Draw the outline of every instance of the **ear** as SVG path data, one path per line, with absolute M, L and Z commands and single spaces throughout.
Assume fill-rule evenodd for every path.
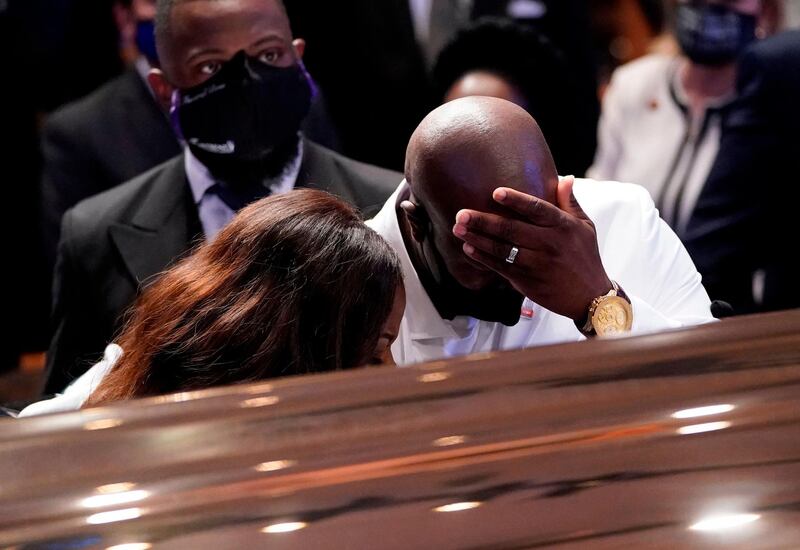
M 430 224 L 430 219 L 422 206 L 418 205 L 412 195 L 409 199 L 401 202 L 400 207 L 404 213 L 411 229 L 413 239 L 419 243 L 423 242 L 429 234 Z
M 148 82 L 152 90 L 157 101 L 165 112 L 169 112 L 171 105 L 174 88 L 167 80 L 161 69 L 154 68 L 150 70 L 148 77 Z
M 305 40 L 300 38 L 293 40 L 292 45 L 298 59 L 302 59 L 304 55 L 306 44 Z

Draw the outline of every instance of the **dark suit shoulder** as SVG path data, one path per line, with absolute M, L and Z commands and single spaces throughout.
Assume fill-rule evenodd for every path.
M 737 81 L 739 97 L 737 108 L 727 122 L 731 126 L 762 123 L 765 118 L 784 130 L 793 133 L 800 120 L 800 112 L 796 99 L 800 91 L 800 31 L 788 31 L 767 39 L 756 42 L 747 49 L 740 60 Z
M 85 96 L 61 107 L 52 113 L 48 118 L 44 127 L 45 134 L 55 132 L 72 135 L 85 133 L 91 135 L 97 133 L 98 125 L 101 129 L 112 123 L 109 116 L 117 112 L 122 98 L 132 95 L 138 95 L 141 91 L 136 87 L 143 87 L 143 83 L 136 80 L 141 78 L 135 71 L 129 71 L 108 82 L 96 90 Z
M 380 207 L 396 189 L 405 177 L 401 173 L 354 160 L 305 139 L 304 165 L 308 172 L 303 176 L 314 186 L 327 190 L 352 202 L 366 214 L 373 213 L 376 207 Z
M 344 156 L 332 150 L 310 141 L 306 141 L 306 147 L 312 150 L 317 154 L 328 157 L 344 170 L 363 179 L 392 190 L 392 193 L 397 187 L 404 177 L 402 173 L 370 164 L 358 161 Z
M 767 39 L 755 42 L 749 49 L 749 54 L 758 59 L 763 63 L 777 63 L 789 62 L 792 67 L 797 66 L 800 55 L 800 30 L 793 30 L 784 32 Z
M 65 237 L 84 243 L 90 243 L 105 234 L 111 225 L 119 223 L 130 223 L 136 215 L 142 202 L 154 194 L 171 195 L 181 195 L 186 192 L 183 179 L 185 173 L 183 168 L 184 156 L 181 154 L 127 182 L 91 197 L 80 202 L 65 214 L 64 229 L 70 231 Z
M 739 70 L 738 81 L 740 89 L 756 85 L 763 88 L 768 87 L 773 93 L 786 94 L 786 86 L 792 88 L 789 92 L 792 96 L 800 86 L 800 31 L 788 31 L 770 38 L 753 43 L 743 54 L 739 62 Z

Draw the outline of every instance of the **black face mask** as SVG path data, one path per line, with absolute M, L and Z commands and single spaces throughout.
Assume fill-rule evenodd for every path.
M 524 297 L 504 280 L 499 281 L 496 285 L 479 290 L 470 290 L 459 284 L 448 271 L 442 257 L 432 244 L 431 239 L 427 239 L 423 249 L 429 271 L 420 275 L 422 284 L 442 318 L 451 320 L 457 316 L 467 316 L 489 322 L 498 322 L 508 326 L 515 326 L 519 321 Z
M 676 17 L 676 37 L 683 51 L 690 60 L 701 65 L 718 66 L 733 62 L 746 46 L 756 39 L 756 29 L 757 21 L 755 16 L 739 13 L 723 5 L 687 3 L 678 5 Z
M 171 111 L 173 123 L 193 154 L 203 163 L 216 178 L 232 185 L 251 184 L 278 175 L 297 151 L 301 123 L 308 113 L 314 94 L 314 87 L 301 62 L 285 68 L 270 66 L 248 56 L 242 51 L 229 60 L 212 78 L 193 88 L 175 92 Z

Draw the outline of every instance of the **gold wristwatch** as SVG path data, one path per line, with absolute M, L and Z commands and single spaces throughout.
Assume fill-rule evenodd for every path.
M 586 322 L 580 330 L 587 336 L 611 336 L 623 334 L 631 331 L 633 319 L 633 313 L 630 299 L 616 282 L 612 281 L 612 289 L 608 294 L 595 298 L 590 305 Z

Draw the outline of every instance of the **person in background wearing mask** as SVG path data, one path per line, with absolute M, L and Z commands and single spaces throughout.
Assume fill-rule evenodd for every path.
M 153 31 L 155 0 L 116 0 L 112 8 L 120 39 L 120 56 L 129 64 L 126 71 L 91 94 L 57 110 L 49 117 L 42 131 L 43 170 L 41 178 L 43 223 L 45 252 L 51 271 L 54 265 L 62 215 L 70 208 L 82 200 L 118 185 L 179 154 L 180 146 L 163 111 L 155 100 L 147 82 L 149 70 L 158 64 Z
M 795 211 L 800 200 L 800 190 L 796 176 L 800 152 L 800 29 L 786 32 L 751 45 L 739 59 L 737 83 L 738 97 L 724 126 L 719 153 L 698 201 L 685 240 L 686 247 L 693 256 L 707 289 L 715 296 L 732 304 L 739 313 L 800 308 L 800 264 L 797 260 L 793 235 L 797 234 Z
M 144 284 L 186 253 L 195 240 L 212 240 L 242 206 L 267 195 L 287 192 L 297 187 L 321 188 L 368 212 L 382 204 L 401 180 L 403 175 L 347 159 L 304 138 L 299 128 L 309 111 L 315 88 L 301 61 L 305 42 L 292 36 L 286 11 L 280 0 L 158 0 L 156 14 L 156 41 L 160 67 L 150 71 L 149 80 L 156 99 L 170 113 L 174 128 L 186 146 L 183 154 L 124 184 L 80 203 L 64 215 L 54 285 L 54 335 L 48 352 L 46 394 L 61 391 L 72 378 L 81 374 L 111 341 L 124 313 Z
M 169 121 L 168 111 L 158 102 L 147 81 L 150 69 L 160 67 L 155 41 L 156 0 L 114 0 L 113 16 L 119 35 L 120 56 L 129 68 L 124 73 L 84 98 L 63 107 L 49 117 L 42 134 L 43 170 L 41 181 L 45 250 L 51 275 L 54 264 L 63 214 L 82 200 L 118 185 L 178 155 L 182 149 Z M 303 132 L 317 143 L 336 148 L 339 140 L 334 134 L 323 99 L 317 98 L 303 124 Z
M 677 57 L 657 54 L 649 55 L 619 68 L 614 74 L 604 98 L 595 161 L 588 173 L 594 179 L 632 182 L 643 186 L 650 192 L 663 218 L 682 239 L 698 198 L 718 151 L 722 124 L 735 97 L 736 57 L 752 42 L 769 34 L 769 15 L 775 2 L 770 0 L 679 0 L 675 6 L 674 33 L 682 53 Z

